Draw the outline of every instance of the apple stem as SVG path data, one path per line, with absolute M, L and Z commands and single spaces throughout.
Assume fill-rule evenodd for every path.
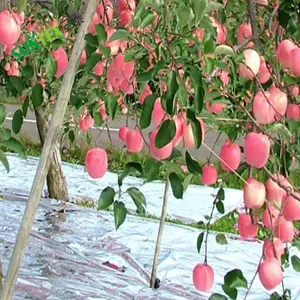
M 168 195 L 169 185 L 169 181 L 168 174 L 165 183 L 165 187 L 163 201 L 162 210 L 161 215 L 159 228 L 157 238 L 155 249 L 155 252 L 153 261 L 152 272 L 150 282 L 150 287 L 153 288 L 155 287 L 157 269 L 159 256 L 160 249 L 162 238 L 164 224 L 167 213 L 167 205 Z

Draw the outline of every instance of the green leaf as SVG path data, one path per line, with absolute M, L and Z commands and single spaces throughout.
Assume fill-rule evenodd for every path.
M 276 123 L 276 124 L 270 126 L 270 131 L 273 133 L 278 134 L 283 137 L 286 141 L 290 141 L 290 140 L 292 136 L 291 132 L 289 131 L 287 127 L 280 123 Z
M 282 297 L 276 292 L 275 292 L 270 295 L 270 299 L 268 300 L 282 300 Z
M 12 77 L 9 77 L 9 81 L 12 85 L 18 92 L 18 95 L 20 95 L 23 91 L 25 89 L 25 85 L 23 81 L 23 80 L 18 77 L 14 76 L 10 76 Z
M 86 44 L 86 48 L 84 49 L 86 49 L 87 57 L 88 59 L 97 49 L 97 47 L 89 45 L 90 44 Z
M 152 115 L 153 110 L 155 102 L 157 97 L 154 95 L 149 95 L 145 100 L 143 106 L 140 121 L 140 125 L 141 129 L 144 129 L 149 127 L 151 123 Z
M 190 175 L 186 176 L 183 182 L 183 186 L 185 192 L 186 191 L 193 177 L 193 174 L 188 174 Z
M 89 33 L 85 35 L 85 38 L 84 38 L 88 45 L 92 46 L 93 47 L 98 47 L 98 40 L 96 36 L 90 33 Z
M 204 237 L 204 232 L 200 233 L 197 239 L 197 250 L 199 254 L 200 252 L 203 241 Z
M 221 187 L 218 191 L 217 195 L 217 199 L 222 201 L 225 200 L 225 192 L 223 188 Z
M 85 69 L 89 72 L 95 67 L 97 63 L 101 61 L 102 58 L 101 55 L 97 54 L 98 53 L 93 53 L 87 60 L 86 64 L 85 65 Z
M 200 21 L 205 13 L 206 9 L 208 5 L 208 0 L 192 0 L 192 6 L 196 20 L 199 21 Z
M 288 122 L 289 130 L 293 133 L 297 132 L 299 130 L 300 126 L 300 121 L 292 120 L 288 120 Z
M 200 122 L 196 117 L 193 111 L 189 109 L 188 109 L 187 113 L 187 117 L 192 128 L 193 136 L 194 136 L 195 146 L 196 149 L 199 149 L 202 143 L 202 131 L 201 127 Z
M 209 15 L 209 13 L 219 9 L 225 8 L 224 7 L 221 3 L 213 2 L 209 2 L 207 7 L 206 9 L 206 13 L 208 13 Z
M 109 42 L 115 41 L 116 40 L 125 41 L 132 40 L 132 34 L 126 30 L 124 29 L 120 29 L 118 30 L 110 37 Z
M 228 244 L 226 237 L 223 233 L 220 233 L 216 235 L 216 242 L 219 244 L 224 245 Z
M 103 25 L 101 24 L 97 24 L 95 27 L 97 33 L 98 39 L 100 42 L 105 43 L 107 40 L 107 34 L 105 29 Z
M 2 139 L 8 140 L 11 136 L 11 130 L 7 128 L 0 127 L 0 137 L 4 138 Z
M 100 112 L 95 112 L 93 116 L 96 126 L 101 127 L 104 121 L 103 122 L 102 116 Z
M 26 117 L 29 105 L 29 98 L 28 95 L 25 99 L 24 104 L 23 102 L 22 108 L 23 116 Z
M 22 75 L 28 78 L 32 78 L 34 74 L 34 71 L 32 66 L 28 65 L 26 65 L 26 66 L 22 68 Z
M 127 212 L 126 208 L 124 203 L 122 202 L 115 201 L 114 204 L 114 212 L 115 226 L 116 230 L 123 224 L 126 218 Z
M 214 59 L 213 59 L 209 57 L 205 57 L 205 63 L 206 61 L 205 69 L 206 73 L 210 74 L 213 71 L 214 67 Z
M 50 54 L 47 58 L 46 65 L 46 72 L 47 80 L 51 82 L 53 79 L 57 71 L 57 67 L 58 67 L 56 59 L 51 55 Z
M 159 129 L 155 139 L 155 146 L 159 148 L 161 148 L 165 146 L 171 142 L 175 136 L 176 132 L 176 128 L 175 121 L 173 120 L 165 120 Z
M 144 207 L 146 207 L 146 201 L 145 197 L 141 191 L 135 187 L 131 187 L 127 189 L 127 193 L 130 195 L 136 206 L 139 214 L 144 212 Z
M 105 103 L 106 103 L 107 111 L 108 115 L 112 116 L 113 121 L 114 120 L 116 112 L 116 111 L 118 104 L 117 97 L 116 97 L 112 94 L 108 94 Z
M 101 193 L 101 194 L 98 201 L 98 210 L 102 209 L 106 209 L 109 208 L 110 205 L 113 204 L 115 195 L 116 194 L 114 189 L 111 187 L 106 187 Z
M 3 165 L 5 168 L 7 172 L 8 174 L 10 170 L 8 159 L 7 161 L 7 157 L 4 151 L 0 150 L 0 160 Z
M 6 113 L 5 106 L 2 104 L 0 104 L 0 125 L 5 121 L 7 113 L 6 115 Z
M 144 164 L 144 173 L 146 177 L 147 182 L 153 181 L 154 180 L 158 177 L 159 171 L 161 164 L 159 161 L 152 159 L 154 158 L 150 158 L 146 160 Z
M 205 55 L 212 53 L 216 52 L 215 51 L 215 41 L 211 38 L 207 40 L 204 44 L 204 54 L 207 54 Z
M 203 108 L 203 105 L 205 93 L 203 86 L 203 79 L 202 74 L 199 68 L 194 66 L 190 69 L 190 76 L 192 84 L 193 85 L 195 98 L 194 99 L 195 111 L 198 113 L 196 114 L 200 114 Z
M 129 162 L 125 167 L 124 171 L 118 176 L 118 185 L 122 187 L 123 181 L 126 177 L 131 175 L 132 176 L 136 176 L 141 175 L 143 174 L 143 170 L 141 164 L 133 162 Z
M 229 286 L 232 288 L 243 288 L 247 289 L 248 287 L 247 281 L 245 277 L 243 275 L 242 271 L 238 269 L 233 269 L 235 270 L 230 271 L 225 275 L 224 280 L 225 285 Z
M 234 52 L 233 48 L 229 47 L 231 46 L 223 45 L 218 45 L 215 50 L 215 54 L 218 55 L 222 55 L 235 56 L 235 52 Z
M 212 22 L 208 16 L 204 16 L 201 20 L 198 26 L 200 28 L 202 28 L 206 30 L 210 33 L 211 33 L 214 38 L 216 35 L 216 30 L 214 26 L 213 27 Z M 196 1 L 198 0 L 193 0 Z
M 75 135 L 73 130 L 71 130 L 68 132 L 68 136 L 71 143 L 74 143 L 75 139 Z
M 238 292 L 236 288 L 228 286 L 229 285 L 224 284 L 223 286 L 222 284 L 222 288 L 223 290 L 230 298 L 235 300 L 236 299 L 237 299 Z
M 215 60 L 214 63 L 215 67 L 217 67 L 228 72 L 230 72 L 230 70 L 226 64 L 222 61 L 218 60 Z
M 140 24 L 140 26 L 142 29 L 153 23 L 154 20 L 156 16 L 155 17 L 154 13 L 149 10 L 145 16 L 142 20 Z
M 179 149 L 173 148 L 172 152 L 169 158 L 166 159 L 169 161 L 176 160 L 177 158 L 182 157 L 182 155 L 181 151 L 177 150 Z
M 22 158 L 26 159 L 26 155 L 24 146 L 17 140 L 15 138 L 11 137 L 6 141 L 4 141 L 0 142 L 0 146 L 2 146 L 6 147 L 11 150 L 19 154 L 21 158 Z
M 37 108 L 42 104 L 43 100 L 43 89 L 40 83 L 38 83 L 33 87 L 32 91 L 31 98 L 32 103 L 35 109 L 36 108 Z
M 183 197 L 183 193 L 184 189 L 183 186 L 182 181 L 179 176 L 175 173 L 170 173 L 169 176 L 169 178 L 171 185 L 174 197 L 178 199 L 182 199 Z
M 295 238 L 292 243 L 292 246 L 296 247 L 300 252 L 300 238 Z
M 209 299 L 210 300 L 225 300 L 229 299 L 225 296 L 217 293 L 215 293 L 211 295 Z
M 186 151 L 186 156 L 185 154 L 187 167 L 189 171 L 190 172 L 195 175 L 201 175 L 202 173 L 202 169 L 198 162 L 192 158 L 188 151 Z
M 178 96 L 181 101 L 182 106 L 187 106 L 188 102 L 188 93 L 184 80 L 180 79 L 178 92 L 177 93 Z
M 180 3 L 180 4 L 177 9 L 177 13 L 178 25 L 179 28 L 182 33 L 183 29 L 189 29 L 191 24 L 195 17 L 193 10 L 191 7 L 189 7 L 183 3 Z
M 225 212 L 225 210 L 224 205 L 222 201 L 217 201 L 216 206 L 217 209 L 219 213 L 224 214 Z
M 82 0 L 75 0 L 75 7 L 78 11 L 81 7 Z
M 300 272 L 300 259 L 295 255 L 294 254 L 291 258 L 292 265 L 293 267 L 296 272 Z
M 12 123 L 12 128 L 15 134 L 18 134 L 20 132 L 23 122 L 23 112 L 19 109 L 16 111 L 15 112 L 13 116 Z
M 177 81 L 177 75 L 175 71 L 170 71 L 168 75 L 167 84 L 167 92 L 165 97 L 166 101 L 166 111 L 172 116 L 174 112 L 174 99 L 179 87 Z
M 137 60 L 146 55 L 147 53 L 145 49 L 138 47 L 133 47 L 133 48 L 126 50 L 125 55 L 125 61 L 128 62 L 134 60 L 136 61 Z
M 110 58 L 111 56 L 111 49 L 112 48 L 101 45 L 99 45 L 99 48 L 105 57 L 106 58 Z

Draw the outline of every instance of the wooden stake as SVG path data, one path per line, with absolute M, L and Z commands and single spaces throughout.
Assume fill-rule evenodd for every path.
M 70 96 L 76 72 L 79 65 L 80 58 L 85 46 L 85 42 L 84 38 L 90 25 L 96 9 L 97 0 L 89 0 L 83 19 L 85 19 L 81 26 L 73 49 L 68 68 L 63 78 L 63 80 L 49 130 L 44 144 L 32 187 L 25 211 L 21 223 L 9 265 L 0 297 L 0 300 L 11 300 L 19 272 L 23 257 L 25 253 L 31 229 L 47 175 L 50 162 L 63 121 Z
M 152 272 L 150 282 L 150 287 L 153 288 L 155 287 L 156 276 L 157 272 L 157 268 L 159 256 L 160 249 L 161 245 L 163 231 L 166 215 L 167 217 L 167 206 L 168 196 L 169 184 L 169 180 L 168 176 L 167 176 L 165 184 L 164 196 L 163 201 L 161 216 L 159 228 L 155 250 L 154 258 L 153 261 Z

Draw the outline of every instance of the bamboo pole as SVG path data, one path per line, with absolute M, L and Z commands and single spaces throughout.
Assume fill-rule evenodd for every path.
M 19 272 L 23 257 L 25 253 L 31 229 L 47 175 L 51 157 L 61 128 L 71 92 L 75 76 L 76 71 L 79 65 L 80 58 L 85 46 L 84 38 L 91 23 L 96 8 L 97 0 L 89 0 L 77 38 L 73 49 L 68 68 L 63 78 L 63 80 L 49 130 L 44 144 L 32 187 L 25 211 L 21 223 L 11 258 L 0 298 L 0 300 L 11 300 Z
M 167 203 L 168 199 L 169 183 L 169 179 L 167 174 L 167 176 L 165 184 L 165 186 L 162 209 L 159 227 L 156 244 L 154 257 L 153 261 L 152 270 L 150 281 L 150 287 L 155 289 L 155 285 L 157 277 L 156 278 L 158 264 L 160 249 L 162 240 L 163 230 L 167 213 Z

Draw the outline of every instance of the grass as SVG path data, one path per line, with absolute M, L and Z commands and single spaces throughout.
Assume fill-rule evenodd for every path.
M 145 152 L 131 154 L 127 152 L 126 149 L 119 149 L 108 146 L 107 151 L 109 159 L 109 170 L 112 172 L 119 173 L 124 170 L 127 163 L 134 161 L 143 165 L 146 160 L 151 157 L 149 153 Z M 237 234 L 237 230 L 236 226 L 238 215 L 237 210 L 229 213 L 212 224 L 210 225 L 209 229 L 213 231 L 235 234 Z M 79 146 L 75 146 L 62 154 L 62 160 L 70 163 L 84 165 L 85 157 L 88 147 Z M 234 174 L 222 171 L 219 164 L 215 164 L 218 170 L 219 178 L 223 180 L 224 187 L 240 189 L 243 187 L 243 182 Z M 41 145 L 29 138 L 21 134 L 20 139 L 25 147 L 28 156 L 32 156 L 39 157 L 41 152 Z M 166 222 L 173 224 L 184 225 L 203 230 L 205 230 L 206 226 L 203 222 L 188 224 L 178 219 L 167 218 Z M 300 170 L 293 170 L 291 173 L 291 178 L 296 186 L 300 186 Z M 81 199 L 75 203 L 85 207 L 96 208 L 93 201 L 86 199 Z M 255 170 L 254 176 L 256 176 L 258 180 L 263 181 L 267 180 L 267 176 L 263 171 Z M 160 180 L 164 180 L 166 172 L 165 168 L 161 166 L 157 179 Z M 258 236 L 259 239 L 265 239 L 269 233 L 265 229 L 260 229 Z M 141 214 L 137 216 L 159 220 L 159 218 L 150 214 Z M 200 176 L 193 176 L 191 183 L 200 185 Z M 246 180 L 248 176 L 248 172 L 246 171 L 241 173 L 241 176 Z M 184 158 L 178 160 L 178 165 L 185 163 L 184 162 Z M 300 228 L 300 222 L 294 225 L 298 228 Z M 181 174 L 183 177 L 187 176 L 182 170 Z M 7 151 L 9 149 L 2 148 L 2 150 Z
M 17 98 L 8 96 L 0 96 L 1 100 L 0 103 L 3 104 L 18 105 L 20 104 L 19 100 Z

